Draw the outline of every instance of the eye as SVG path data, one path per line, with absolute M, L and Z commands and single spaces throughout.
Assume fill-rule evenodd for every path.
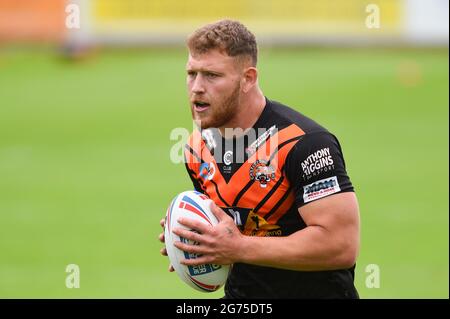
M 197 73 L 194 71 L 187 71 L 188 78 L 189 77 L 195 77 Z
M 205 76 L 208 78 L 212 78 L 210 79 L 214 78 L 217 78 L 218 76 L 218 74 L 208 72 L 204 74 L 206 75 Z

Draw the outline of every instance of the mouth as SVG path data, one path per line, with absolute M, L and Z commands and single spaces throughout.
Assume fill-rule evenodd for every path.
M 206 102 L 200 101 L 194 101 L 193 104 L 194 110 L 197 112 L 203 112 L 207 110 L 210 106 L 210 104 Z

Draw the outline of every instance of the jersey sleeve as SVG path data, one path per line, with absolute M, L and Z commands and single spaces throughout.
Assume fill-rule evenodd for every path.
M 330 195 L 342 192 L 350 192 L 354 190 L 345 168 L 345 163 L 340 145 L 336 137 L 330 133 L 325 131 L 306 134 L 297 143 L 293 148 L 286 159 L 285 168 L 285 173 L 293 188 L 297 207 L 300 207 L 308 203 Z

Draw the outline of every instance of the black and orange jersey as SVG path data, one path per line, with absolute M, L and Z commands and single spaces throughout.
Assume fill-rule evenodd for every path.
M 353 187 L 347 174 L 341 148 L 336 137 L 314 121 L 286 106 L 266 98 L 266 104 L 264 109 L 253 128 L 245 132 L 236 132 L 236 138 L 224 139 L 217 129 L 209 129 L 192 133 L 185 148 L 185 161 L 187 170 L 196 190 L 205 193 L 219 206 L 233 218 L 243 234 L 250 236 L 287 236 L 306 227 L 298 211 L 301 206 L 335 193 L 353 191 Z M 354 276 L 354 267 L 335 271 L 301 272 L 238 263 L 233 266 L 225 287 L 226 298 L 341 298 L 358 296 L 353 284 Z

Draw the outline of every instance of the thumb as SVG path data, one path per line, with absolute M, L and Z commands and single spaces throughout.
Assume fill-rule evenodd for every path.
M 212 201 L 210 207 L 212 212 L 218 220 L 219 222 L 223 220 L 224 218 L 229 217 L 225 212 Z

